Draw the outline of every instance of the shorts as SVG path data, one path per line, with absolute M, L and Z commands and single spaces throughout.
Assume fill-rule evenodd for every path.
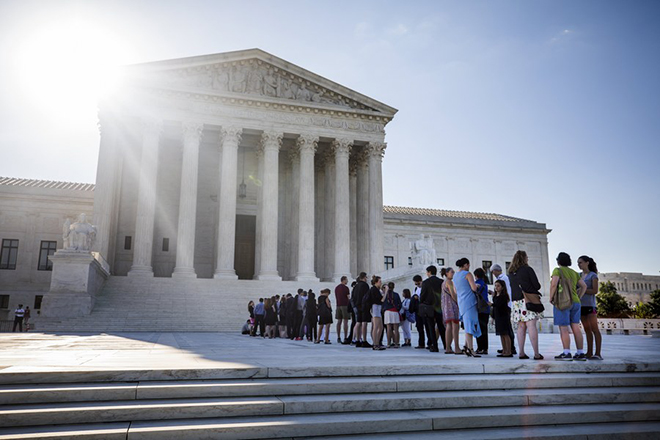
M 399 324 L 400 322 L 400 317 L 399 312 L 387 310 L 389 311 L 385 311 L 384 322 L 386 325 L 389 324 Z
M 358 310 L 357 318 L 357 322 L 362 323 L 367 323 L 371 322 L 371 312 L 367 311 Z
M 563 311 L 559 310 L 557 307 L 553 307 L 554 321 L 554 325 L 561 326 L 568 326 L 572 324 L 580 324 L 581 303 L 574 302 L 571 308 Z
M 372 317 L 382 318 L 382 305 L 377 304 L 373 304 L 371 309 L 371 313 Z
M 596 314 L 597 312 L 596 308 L 595 307 L 587 306 L 582 306 L 581 309 L 581 316 L 587 316 L 591 314 Z
M 336 315 L 335 318 L 339 320 L 349 320 L 351 316 L 347 306 L 338 306 L 336 311 Z

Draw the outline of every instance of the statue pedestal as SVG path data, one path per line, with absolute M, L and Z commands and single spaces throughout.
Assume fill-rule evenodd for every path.
M 53 255 L 49 257 L 53 264 L 50 289 L 43 299 L 41 317 L 52 319 L 70 318 L 89 315 L 93 308 L 96 295 L 102 288 L 105 281 L 108 277 L 109 273 L 102 260 L 88 251 L 60 250 Z

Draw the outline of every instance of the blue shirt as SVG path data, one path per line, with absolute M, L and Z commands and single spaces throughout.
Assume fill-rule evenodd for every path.
M 586 307 L 596 307 L 596 299 L 595 295 L 584 294 L 581 299 L 581 306 Z M 597 278 L 597 273 L 593 272 L 589 272 L 582 280 L 584 281 L 588 289 L 592 289 L 592 283 L 594 278 Z
M 488 290 L 487 283 L 480 279 L 476 279 L 475 282 L 478 288 L 478 294 L 480 294 L 488 304 L 489 301 Z M 490 314 L 490 306 L 488 306 L 488 310 L 483 313 L 487 313 Z
M 257 315 L 264 315 L 265 313 L 265 308 L 264 303 L 263 303 L 259 302 L 261 303 L 256 304 L 254 310 L 254 314 Z

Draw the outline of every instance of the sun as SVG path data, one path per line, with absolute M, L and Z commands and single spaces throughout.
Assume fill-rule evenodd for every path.
M 90 23 L 75 21 L 40 28 L 30 35 L 20 47 L 18 65 L 22 85 L 31 102 L 51 117 L 61 120 L 77 119 L 82 112 L 94 111 L 99 99 L 112 93 L 119 84 L 119 66 L 128 62 L 131 57 L 129 48 L 117 37 Z

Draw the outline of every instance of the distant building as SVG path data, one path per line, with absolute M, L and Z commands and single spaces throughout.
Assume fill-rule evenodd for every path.
M 660 288 L 660 276 L 654 275 L 645 275 L 641 273 L 636 273 L 623 272 L 619 273 L 599 273 L 599 282 L 612 282 L 617 289 L 618 293 L 625 297 L 629 303 L 634 304 L 641 302 L 645 303 L 649 301 L 651 292 Z

